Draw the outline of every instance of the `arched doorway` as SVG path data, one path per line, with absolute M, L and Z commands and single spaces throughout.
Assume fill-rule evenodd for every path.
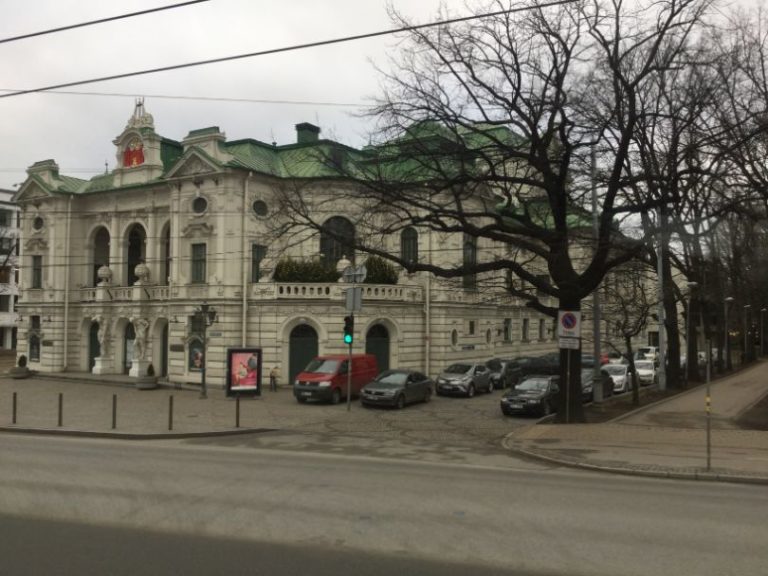
M 302 324 L 297 326 L 291 331 L 289 339 L 289 383 L 293 383 L 297 374 L 302 371 L 313 358 L 318 355 L 318 336 L 316 331 L 310 326 L 306 324 Z
M 134 344 L 135 342 L 135 331 L 132 323 L 129 322 L 126 326 L 124 335 L 123 364 L 123 370 L 124 374 L 128 374 L 132 365 Z
M 99 357 L 101 354 L 100 344 L 98 338 L 99 322 L 93 322 L 90 324 L 89 335 L 89 372 L 95 367 L 95 358 Z
M 374 324 L 368 331 L 366 337 L 366 353 L 373 354 L 376 358 L 379 371 L 383 371 L 389 369 L 390 365 L 390 341 L 389 332 L 385 326 L 381 324 Z
M 127 271 L 128 285 L 134 285 L 138 279 L 135 273 L 135 269 L 138 264 L 144 261 L 145 257 L 145 246 L 146 234 L 143 227 L 138 224 L 134 224 L 131 228 L 128 234 L 127 255 Z

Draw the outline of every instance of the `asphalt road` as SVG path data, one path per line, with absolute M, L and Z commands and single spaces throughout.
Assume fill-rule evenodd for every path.
M 551 575 L 646 575 L 650 574 L 763 575 L 768 564 L 768 524 L 765 520 L 768 496 L 763 487 L 630 478 L 545 468 L 513 460 L 504 464 L 435 462 L 269 448 L 247 442 L 231 445 L 184 441 L 134 442 L 4 435 L 0 439 L 0 547 L 4 575 L 66 573 L 44 569 L 46 565 L 73 566 L 72 574 L 238 574 L 232 555 L 253 566 L 260 552 L 269 558 L 262 571 L 239 572 L 258 574 L 327 574 L 368 574 L 495 573 Z M 382 567 L 382 572 L 360 572 L 354 563 Z M 107 565 L 126 567 L 144 564 L 147 570 L 104 569 Z

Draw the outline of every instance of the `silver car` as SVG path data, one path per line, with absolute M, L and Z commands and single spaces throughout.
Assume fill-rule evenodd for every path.
M 451 365 L 439 375 L 436 381 L 436 391 L 438 395 L 461 395 L 472 398 L 478 391 L 492 392 L 494 388 L 490 369 L 483 363 L 456 363 Z

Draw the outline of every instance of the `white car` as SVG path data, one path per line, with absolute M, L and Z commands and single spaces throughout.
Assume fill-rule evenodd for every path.
M 634 363 L 638 378 L 639 384 L 643 386 L 654 384 L 656 383 L 656 365 L 654 361 L 650 360 L 639 360 Z
M 603 366 L 602 370 L 608 373 L 613 381 L 613 393 L 623 393 L 631 389 L 631 374 L 627 365 L 615 363 L 610 363 Z

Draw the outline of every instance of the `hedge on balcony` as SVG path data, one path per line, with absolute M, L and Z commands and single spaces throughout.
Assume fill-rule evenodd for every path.
M 297 261 L 289 258 L 279 260 L 275 267 L 273 278 L 275 282 L 316 282 L 320 283 L 325 282 L 337 282 L 340 276 L 333 265 L 320 260 Z
M 393 264 L 382 258 L 377 256 L 369 256 L 365 263 L 367 274 L 364 282 L 371 284 L 397 284 L 398 280 L 398 274 L 397 270 Z

